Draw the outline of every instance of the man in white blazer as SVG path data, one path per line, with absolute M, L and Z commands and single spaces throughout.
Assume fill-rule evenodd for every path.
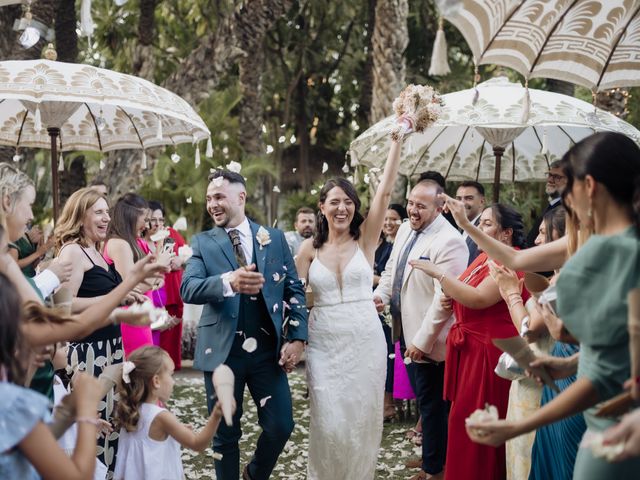
M 421 272 L 414 272 L 408 261 L 427 257 L 449 275 L 458 276 L 466 269 L 469 253 L 468 248 L 460 233 L 441 215 L 443 202 L 438 196 L 443 191 L 442 187 L 432 180 L 422 180 L 413 188 L 408 199 L 407 210 L 409 221 L 401 225 L 396 237 L 393 249 L 374 296 L 377 307 L 381 310 L 387 303 L 391 307 L 394 340 L 400 339 L 403 353 L 413 361 L 406 367 L 416 396 L 423 424 L 422 471 L 413 478 L 442 478 L 446 452 L 448 403 L 443 399 L 444 365 L 447 334 L 453 322 L 451 312 L 443 309 L 440 304 L 441 290 L 439 283 Z

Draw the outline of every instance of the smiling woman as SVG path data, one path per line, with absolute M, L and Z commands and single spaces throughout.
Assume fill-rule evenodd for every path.
M 106 238 L 110 219 L 108 205 L 104 196 L 96 189 L 90 187 L 78 190 L 70 197 L 64 207 L 55 230 L 56 243 L 59 259 L 72 261 L 73 269 L 70 280 L 62 285 L 68 288 L 73 296 L 72 307 L 74 312 L 80 312 L 100 301 L 102 297 L 117 287 L 123 281 L 112 262 L 110 265 L 99 251 L 100 245 Z M 79 367 L 97 378 L 107 366 L 122 362 L 123 354 L 120 328 L 116 325 L 109 325 L 94 332 L 85 338 L 69 344 L 68 363 L 72 368 Z M 112 471 L 117 450 L 117 432 L 98 440 L 98 449 L 99 459 Z M 114 405 L 113 393 L 111 391 L 100 405 L 99 413 L 103 419 L 110 421 Z

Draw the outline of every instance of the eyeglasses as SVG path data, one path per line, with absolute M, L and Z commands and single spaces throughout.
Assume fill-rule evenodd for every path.
M 563 175 L 560 175 L 549 172 L 547 172 L 546 177 L 547 175 L 547 179 L 552 180 L 555 182 L 560 182 L 558 181 L 566 180 L 567 177 Z
M 159 219 L 151 218 L 153 219 L 148 219 L 148 222 L 151 224 L 163 224 L 165 223 L 165 219 L 163 218 L 157 218 Z

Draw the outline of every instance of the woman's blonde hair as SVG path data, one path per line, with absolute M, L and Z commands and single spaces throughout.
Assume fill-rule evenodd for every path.
M 89 241 L 84 235 L 82 225 L 86 212 L 100 199 L 107 199 L 97 189 L 90 187 L 85 187 L 73 193 L 66 202 L 56 226 L 54 233 L 57 251 L 65 244 L 69 242 L 77 242 L 86 247 L 91 246 Z
M 4 198 L 8 197 L 10 203 L 8 213 L 12 212 L 15 205 L 20 198 L 26 188 L 30 186 L 35 188 L 34 182 L 23 172 L 14 166 L 3 161 L 0 165 L 0 210 L 4 210 Z
M 140 405 L 145 402 L 152 389 L 151 382 L 154 376 L 162 373 L 166 367 L 166 360 L 171 358 L 162 348 L 155 346 L 144 346 L 133 351 L 127 360 L 135 364 L 134 370 L 129 373 L 130 383 L 122 382 L 119 389 L 120 399 L 116 406 L 114 417 L 115 428 L 125 428 L 128 432 L 136 431 L 140 415 L 139 410 Z

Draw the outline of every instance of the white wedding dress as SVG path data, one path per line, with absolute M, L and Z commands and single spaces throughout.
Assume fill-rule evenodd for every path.
M 373 271 L 362 251 L 358 249 L 345 268 L 341 280 L 317 258 L 317 251 L 308 273 L 309 282 L 314 294 L 314 306 L 310 313 L 307 355 L 307 375 L 310 397 L 310 431 L 308 465 L 308 480 L 370 480 L 374 478 L 383 425 L 383 403 L 387 350 L 384 335 L 373 301 L 372 289 Z

